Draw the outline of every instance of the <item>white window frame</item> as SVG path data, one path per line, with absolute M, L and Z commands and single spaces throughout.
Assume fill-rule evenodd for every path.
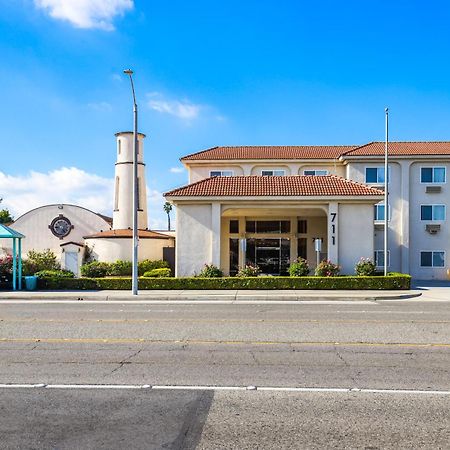
M 261 176 L 285 176 L 285 172 L 287 172 L 283 169 L 262 169 L 261 172 Z M 267 174 L 263 174 L 263 172 L 273 172 L 269 175 L 268 173 Z M 277 174 L 275 174 L 275 172 L 280 172 Z
M 230 170 L 211 170 L 210 173 L 210 177 L 227 177 L 234 176 L 234 171 Z M 213 175 L 213 173 L 220 173 L 220 175 Z
M 431 184 L 435 184 L 439 185 L 446 184 L 446 178 L 447 170 L 446 166 L 421 166 L 420 169 L 420 183 L 423 184 L 429 185 Z M 434 169 L 444 169 L 444 181 L 442 182 L 438 182 L 434 181 Z M 422 169 L 432 169 L 432 181 L 428 182 L 423 182 L 422 179 Z
M 420 262 L 420 267 L 423 268 L 440 268 L 442 269 L 446 267 L 446 251 L 444 250 L 420 250 L 419 256 Z M 434 266 L 433 263 L 433 253 L 443 253 L 444 257 L 444 262 L 443 266 Z M 431 253 L 431 261 L 432 265 L 430 266 L 423 266 L 422 263 L 422 253 Z
M 388 208 L 388 222 L 391 221 L 391 206 L 389 203 Z M 376 204 L 373 206 L 378 210 L 377 206 L 385 206 L 384 203 L 384 202 Z M 374 221 L 377 222 L 384 222 L 384 219 L 379 219 L 375 217 L 374 216 Z
M 377 253 L 384 253 L 384 250 L 382 249 L 380 250 L 374 250 L 374 262 L 376 266 L 376 268 L 380 268 L 384 267 L 384 264 L 380 266 L 381 265 L 377 265 L 377 261 L 380 259 L 377 257 Z M 390 250 L 388 250 L 387 253 L 388 258 L 387 264 L 388 262 L 387 267 L 390 267 Z
M 366 166 L 365 169 L 364 173 L 365 177 L 365 183 L 371 185 L 383 185 L 385 184 L 384 181 L 379 182 L 381 181 L 371 182 L 367 181 L 367 169 L 377 169 L 377 181 L 379 177 L 378 174 L 378 170 L 382 169 L 383 170 L 384 170 L 384 166 L 376 166 L 374 167 L 370 166 Z M 388 184 L 390 184 L 391 172 L 391 167 L 388 167 L 388 180 L 387 178 Z
M 306 169 L 303 171 L 303 175 L 306 176 L 326 176 L 330 173 L 329 172 L 328 170 L 320 169 Z M 314 172 L 311 174 L 306 174 L 306 172 Z M 318 172 L 323 172 L 320 174 L 316 173 Z
M 444 204 L 421 204 L 420 207 L 420 220 L 423 222 L 445 222 L 446 220 L 446 205 Z M 435 206 L 440 206 L 444 207 L 444 219 L 434 219 L 434 207 L 437 207 Z M 424 207 L 425 206 L 431 206 L 432 208 L 432 218 L 430 219 L 422 219 L 422 207 Z

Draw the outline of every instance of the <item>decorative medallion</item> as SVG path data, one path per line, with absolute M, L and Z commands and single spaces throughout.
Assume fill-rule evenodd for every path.
M 49 226 L 49 228 L 54 235 L 59 238 L 62 239 L 67 236 L 74 227 L 71 223 L 69 219 L 60 214 L 58 217 L 54 218 Z

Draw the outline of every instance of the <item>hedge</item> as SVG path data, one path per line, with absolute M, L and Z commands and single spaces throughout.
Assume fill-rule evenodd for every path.
M 146 290 L 187 290 L 191 289 L 202 290 L 251 289 L 266 289 L 270 290 L 287 289 L 312 290 L 316 289 L 325 290 L 389 290 L 410 289 L 411 276 L 403 274 L 394 273 L 387 276 L 366 276 L 312 277 L 247 277 L 201 278 L 197 277 L 187 278 L 139 278 L 139 289 Z M 38 289 L 63 290 L 131 290 L 131 278 L 94 278 L 60 279 L 51 278 L 47 279 L 38 279 Z

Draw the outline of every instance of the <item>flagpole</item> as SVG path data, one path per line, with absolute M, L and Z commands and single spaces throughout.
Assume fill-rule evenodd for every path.
M 388 228 L 389 210 L 388 177 L 389 179 L 388 164 L 388 145 L 389 133 L 388 135 L 389 127 L 389 109 L 385 107 L 385 151 L 384 172 L 385 176 L 384 193 L 385 216 L 384 219 L 384 276 L 386 276 L 388 271 Z

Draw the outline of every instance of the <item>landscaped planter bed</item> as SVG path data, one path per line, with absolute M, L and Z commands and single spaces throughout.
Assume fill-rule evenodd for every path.
M 303 290 L 405 290 L 410 289 L 411 277 L 408 275 L 395 273 L 387 276 L 354 276 L 320 277 L 315 276 L 299 277 L 245 277 L 201 278 L 197 277 L 185 278 L 139 278 L 139 289 L 144 290 L 229 290 L 238 289 Z M 37 288 L 48 290 L 131 290 L 131 278 L 91 278 L 39 279 Z

